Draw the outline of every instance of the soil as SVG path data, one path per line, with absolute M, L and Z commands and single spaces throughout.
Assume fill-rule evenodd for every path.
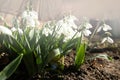
M 69 54 L 66 56 L 65 57 L 65 66 L 64 70 L 59 72 L 51 71 L 46 71 L 44 75 L 44 78 L 40 78 L 42 77 L 38 74 L 35 75 L 28 79 L 29 80 L 42 80 L 40 79 L 45 80 L 120 80 L 120 43 L 118 42 L 116 43 L 111 46 L 107 47 L 100 47 L 94 48 L 91 50 L 87 50 L 90 51 L 86 53 L 86 57 L 85 62 L 79 69 L 80 70 L 76 70 L 74 67 L 75 52 L 74 50 Z M 9 62 L 8 55 L 4 53 L 1 53 L 0 60 L 0 70 Z M 21 76 L 19 76 L 16 78 L 14 80 L 26 80 L 27 76 L 25 77 L 24 73 L 22 76 L 22 70 L 21 72 Z M 109 58 L 109 60 L 104 58 L 99 57 L 95 57 L 96 55 L 100 55 L 99 54 L 107 55 Z M 14 74 L 10 79 L 7 80 L 13 80 L 13 78 L 14 75 L 15 78 L 15 76 Z

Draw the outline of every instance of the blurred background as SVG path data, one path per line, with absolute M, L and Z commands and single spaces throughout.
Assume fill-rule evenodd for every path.
M 91 21 L 91 23 L 94 23 L 93 26 L 97 20 L 104 20 L 113 28 L 112 32 L 114 36 L 119 37 L 120 37 L 120 9 L 119 4 L 120 6 L 120 0 L 0 0 L 0 16 L 3 16 L 9 23 L 14 15 L 18 16 L 22 15 L 21 14 L 25 9 L 25 8 L 29 1 L 31 1 L 33 9 L 38 12 L 39 16 L 40 23 L 41 22 L 52 20 L 57 20 L 62 18 L 63 16 L 71 14 L 75 16 L 80 19 L 83 17 L 88 17 Z

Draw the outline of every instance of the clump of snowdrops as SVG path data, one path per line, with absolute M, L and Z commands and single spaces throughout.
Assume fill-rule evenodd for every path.
M 89 42 L 89 40 L 87 37 L 91 35 L 92 33 L 90 30 L 91 27 L 92 29 L 92 25 L 87 20 L 81 23 L 79 26 L 75 24 L 75 21 L 78 20 L 76 17 L 71 15 L 67 16 L 66 16 L 62 19 L 58 21 L 50 21 L 45 23 L 41 29 L 37 28 L 39 27 L 38 14 L 33 10 L 27 9 L 29 10 L 24 11 L 22 15 L 20 21 L 18 18 L 14 18 L 13 20 L 12 27 L 10 28 L 3 25 L 0 26 L 0 44 L 1 44 L 13 51 L 18 55 L 15 59 L 4 68 L 3 71 L 0 72 L 0 78 L 4 80 L 8 78 L 15 72 L 17 68 L 20 64 L 22 62 L 24 63 L 29 75 L 30 76 L 31 76 L 37 73 L 43 73 L 45 68 L 45 67 L 50 65 L 52 70 L 58 69 L 59 68 L 63 70 L 64 68 L 64 56 L 65 56 L 74 48 L 76 48 L 76 52 L 74 64 L 76 69 L 79 69 L 80 65 L 84 63 L 85 58 L 85 54 L 87 46 Z M 105 31 L 107 31 L 113 29 L 109 26 L 105 24 L 102 25 L 95 31 L 98 32 L 102 29 Z M 103 43 L 107 41 L 111 43 L 113 43 L 113 41 L 107 33 L 107 36 L 102 40 L 102 44 Z

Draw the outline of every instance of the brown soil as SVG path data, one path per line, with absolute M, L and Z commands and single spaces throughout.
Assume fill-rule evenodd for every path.
M 46 71 L 44 77 L 45 78 L 41 78 L 39 74 L 37 74 L 28 80 L 42 80 L 40 79 L 45 80 L 120 80 L 120 43 L 118 43 L 117 46 L 106 48 L 97 48 L 93 49 L 88 53 L 86 53 L 86 58 L 85 63 L 78 69 L 80 70 L 75 70 L 74 65 L 73 67 L 74 63 L 75 51 L 73 50 L 69 55 L 65 56 L 65 69 L 62 71 L 56 71 L 58 72 L 52 71 Z M 92 57 L 98 54 L 107 54 L 110 58 L 111 56 L 112 60 L 108 60 L 101 58 L 94 58 Z M 1 57 L 0 62 L 0 69 L 3 65 L 7 64 L 8 60 L 7 58 L 6 58 L 7 55 L 3 55 L 4 57 Z M 23 77 L 24 75 L 17 77 L 17 80 L 26 80 L 27 77 Z M 13 76 L 8 80 L 13 80 Z M 16 80 L 15 78 L 14 80 Z

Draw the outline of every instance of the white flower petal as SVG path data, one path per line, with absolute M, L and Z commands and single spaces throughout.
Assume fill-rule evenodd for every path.
M 103 26 L 100 26 L 97 30 L 97 32 L 100 32 L 101 31 Z
M 87 22 L 86 24 L 85 22 L 85 28 L 88 29 L 92 28 L 92 25 L 91 24 Z
M 69 25 L 71 28 L 76 29 L 78 28 L 76 24 L 74 22 L 70 22 Z
M 57 48 L 53 50 L 53 54 L 55 55 L 52 56 L 56 57 L 60 55 L 60 50 L 61 49 Z
M 12 31 L 6 27 L 2 26 L 0 26 L 0 32 L 4 33 L 5 34 L 13 36 L 12 35 Z
M 30 16 L 34 19 L 38 19 L 38 15 L 37 12 L 33 11 L 30 11 Z
M 109 37 L 107 37 L 107 41 L 110 43 L 114 43 L 113 39 Z
M 89 36 L 91 33 L 91 31 L 86 29 L 83 31 L 83 33 L 85 36 Z
M 70 22 L 75 22 L 73 21 L 78 20 L 75 16 L 71 15 L 67 16 L 64 18 L 64 19 Z
M 109 37 L 105 37 L 105 39 L 104 37 L 101 43 L 104 43 L 106 41 L 110 43 L 114 43 L 113 39 Z
M 103 24 L 103 30 L 105 31 L 112 30 L 112 29 L 109 25 L 105 24 Z
M 103 39 L 101 43 L 104 43 L 107 39 L 107 37 L 103 38 Z
M 74 16 L 70 15 L 68 16 L 66 16 L 66 17 L 62 19 L 57 22 L 57 26 L 68 27 L 70 27 L 74 29 L 77 29 L 77 26 L 74 21 L 78 19 Z
M 46 37 L 47 36 L 50 34 L 51 35 L 52 34 L 52 30 L 47 27 L 44 27 L 42 33 L 43 35 L 44 33 Z
M 11 30 L 13 32 L 17 30 L 15 27 L 12 27 Z

